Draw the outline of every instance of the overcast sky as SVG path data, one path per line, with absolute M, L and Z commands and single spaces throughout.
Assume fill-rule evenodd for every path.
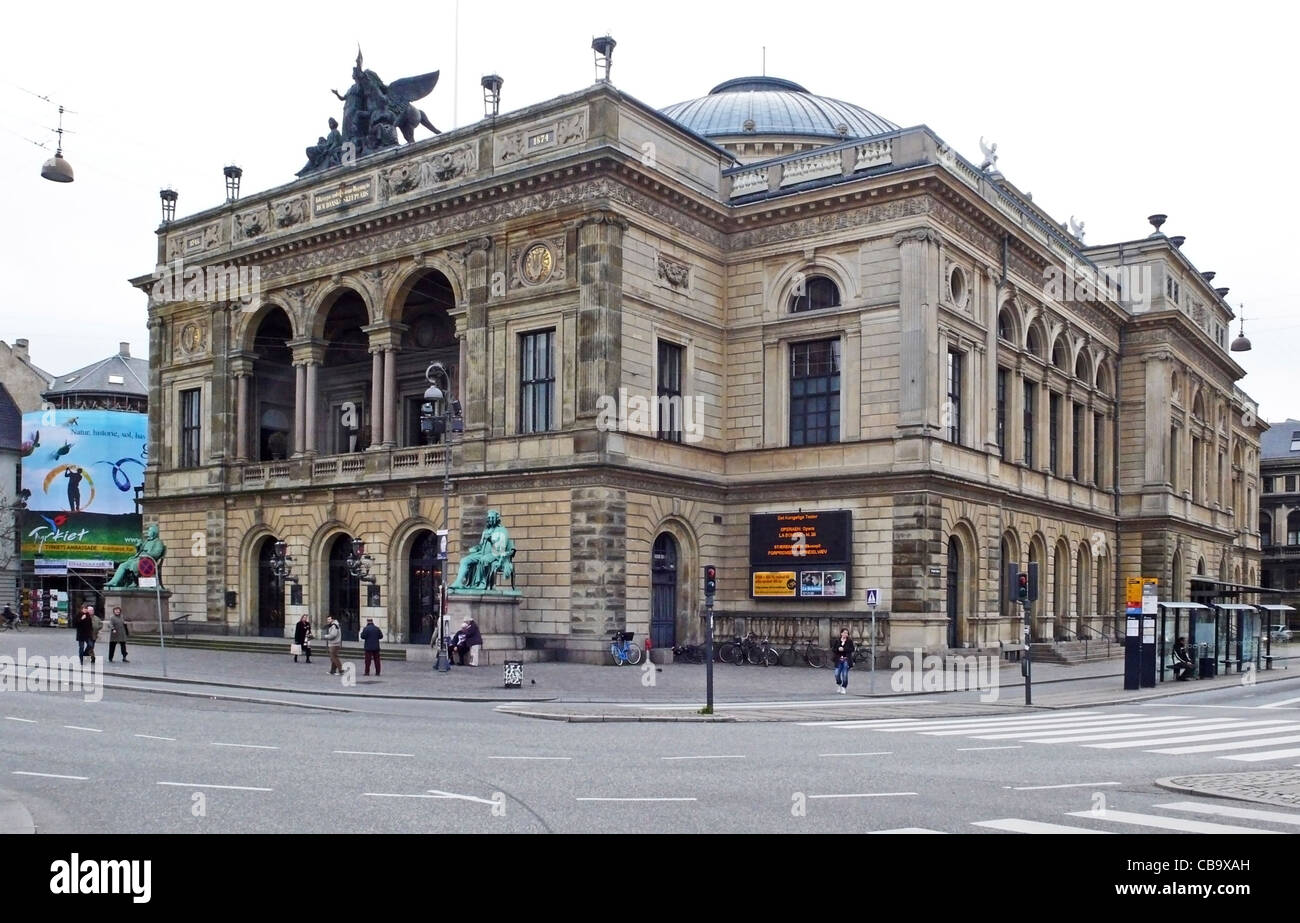
M 998 145 L 999 169 L 1059 221 L 1082 220 L 1089 245 L 1145 237 L 1149 213 L 1168 213 L 1167 234 L 1187 236 L 1184 252 L 1200 270 L 1214 270 L 1235 311 L 1242 305 L 1254 351 L 1235 355 L 1249 373 L 1240 385 L 1259 402 L 1264 419 L 1300 417 L 1296 347 L 1300 339 L 1300 273 L 1284 252 L 1283 224 L 1297 213 L 1296 53 L 1292 32 L 1276 23 L 1276 4 L 1037 3 L 766 3 L 460 2 L 458 35 L 455 1 L 290 4 L 230 0 L 224 3 L 18 4 L 6 11 L 7 48 L 0 70 L 0 163 L 8 179 L 0 246 L 5 285 L 0 340 L 28 337 L 34 362 L 57 375 L 104 357 L 125 339 L 137 356 L 147 356 L 145 301 L 125 280 L 153 269 L 160 186 L 179 190 L 179 216 L 221 204 L 225 163 L 243 166 L 244 195 L 292 180 L 329 116 L 342 113 L 329 89 L 346 90 L 359 41 L 368 66 L 386 80 L 441 69 L 440 85 L 420 104 L 440 130 L 482 119 L 481 76 L 495 71 L 504 78 L 502 109 L 508 111 L 586 87 L 595 80 L 590 40 L 609 31 L 617 41 L 611 78 L 616 86 L 656 108 L 703 95 L 724 79 L 763 72 L 792 80 L 816 93 L 856 103 L 905 127 L 923 123 L 977 164 L 981 137 Z M 64 152 L 77 181 L 62 186 L 39 178 L 40 163 L 52 154 L 56 110 L 33 93 L 66 105 Z

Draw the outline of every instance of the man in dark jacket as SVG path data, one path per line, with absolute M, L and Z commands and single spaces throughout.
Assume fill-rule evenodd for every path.
M 90 604 L 83 604 L 75 621 L 75 628 L 80 662 L 83 664 L 88 653 L 92 664 L 95 663 L 95 657 L 94 644 L 97 633 L 93 608 Z
M 456 659 L 456 654 L 459 654 L 461 666 L 466 665 L 466 656 L 474 647 L 483 645 L 481 633 L 474 619 L 468 619 L 463 623 L 452 641 L 449 651 L 449 658 L 454 663 Z
M 375 667 L 375 675 L 379 676 L 381 671 L 379 642 L 383 637 L 382 631 L 373 623 L 373 619 L 367 619 L 367 625 L 360 633 L 360 637 L 364 644 L 364 675 L 369 676 L 372 659 Z
M 120 645 L 122 654 L 122 663 L 128 663 L 127 654 L 127 640 L 129 636 L 129 629 L 122 616 L 121 608 L 115 606 L 109 620 L 110 630 L 109 655 L 109 662 L 113 662 L 116 649 Z

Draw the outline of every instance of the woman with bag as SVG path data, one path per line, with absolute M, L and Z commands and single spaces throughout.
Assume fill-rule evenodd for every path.
M 855 645 L 849 636 L 848 628 L 842 628 L 839 638 L 832 647 L 836 662 L 835 671 L 835 680 L 841 694 L 847 694 L 848 677 L 849 671 L 852 665 Z
M 298 662 L 299 654 L 305 655 L 305 663 L 311 663 L 310 657 L 311 651 L 310 642 L 313 636 L 310 627 L 308 614 L 303 614 L 299 622 L 295 625 L 294 636 L 294 641 L 291 649 L 294 656 L 294 662 Z

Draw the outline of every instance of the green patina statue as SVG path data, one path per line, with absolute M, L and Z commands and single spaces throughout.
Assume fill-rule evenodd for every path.
M 490 510 L 487 515 L 486 526 L 479 543 L 467 551 L 460 563 L 457 578 L 449 589 L 476 590 L 491 590 L 496 588 L 499 580 L 509 579 L 512 590 L 514 586 L 514 566 L 515 544 L 502 524 L 499 511 Z
M 142 556 L 149 556 L 157 565 L 161 565 L 166 553 L 166 546 L 160 539 L 158 526 L 152 523 L 147 529 L 143 540 L 129 540 L 137 549 L 137 554 L 129 558 L 120 565 L 111 580 L 105 584 L 105 588 L 118 588 L 139 586 L 139 563 Z M 161 576 L 158 574 L 158 587 L 162 586 Z

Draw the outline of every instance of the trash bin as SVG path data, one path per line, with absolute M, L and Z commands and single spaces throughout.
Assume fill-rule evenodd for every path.
M 523 670 L 523 662 L 518 660 L 506 660 L 504 663 L 504 688 L 522 688 Z
M 1208 678 L 1213 678 L 1216 674 L 1216 665 L 1213 656 L 1201 656 L 1199 659 L 1199 677 L 1203 679 Z

